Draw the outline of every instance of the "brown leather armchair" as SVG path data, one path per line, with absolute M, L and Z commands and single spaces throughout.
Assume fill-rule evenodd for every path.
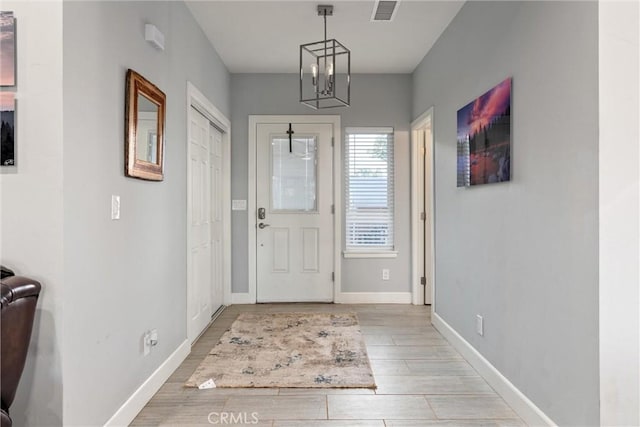
M 14 399 L 20 378 L 24 368 L 34 320 L 36 304 L 41 288 L 40 283 L 25 277 L 11 276 L 0 280 L 1 295 L 0 299 L 1 305 L 0 344 L 1 350 L 0 371 L 1 383 L 0 394 L 1 406 L 0 415 L 1 427 L 8 427 L 12 425 L 12 421 L 9 415 L 9 408 Z

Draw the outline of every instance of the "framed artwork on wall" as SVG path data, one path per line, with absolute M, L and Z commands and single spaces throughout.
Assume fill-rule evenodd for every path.
M 126 76 L 125 101 L 125 176 L 154 181 L 162 181 L 164 176 L 164 140 L 166 96 L 160 89 L 134 70 L 129 69 Z
M 13 12 L 4 11 L 0 11 L 0 87 L 16 87 L 16 21 Z
M 15 133 L 15 97 L 13 92 L 0 92 L 0 166 L 16 166 Z
M 463 187 L 500 182 L 511 181 L 511 96 L 512 78 L 508 78 L 457 111 L 457 187 Z

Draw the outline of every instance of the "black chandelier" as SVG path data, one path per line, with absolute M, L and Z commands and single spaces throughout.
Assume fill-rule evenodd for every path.
M 324 40 L 300 45 L 300 102 L 316 109 L 350 106 L 350 51 L 342 44 L 335 39 L 327 39 L 327 33 L 326 18 L 333 15 L 333 5 L 319 5 L 317 8 L 318 16 L 322 16 L 324 20 Z M 309 71 L 305 75 L 305 69 Z

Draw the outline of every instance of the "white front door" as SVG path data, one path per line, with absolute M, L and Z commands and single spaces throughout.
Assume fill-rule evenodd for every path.
M 208 119 L 191 106 L 189 137 L 189 151 L 190 155 L 189 176 L 191 193 L 189 197 L 190 212 L 188 284 L 187 288 L 189 317 L 188 328 L 189 339 L 193 342 L 211 321 L 211 316 L 222 304 L 223 292 L 222 288 L 223 278 L 222 245 L 222 134 L 212 125 Z
M 334 224 L 332 211 L 333 199 L 332 178 L 333 174 L 332 151 L 333 125 L 328 123 L 291 123 L 293 134 L 288 135 L 289 123 L 258 123 L 256 131 L 256 191 L 256 244 L 257 302 L 333 301 L 333 278 Z

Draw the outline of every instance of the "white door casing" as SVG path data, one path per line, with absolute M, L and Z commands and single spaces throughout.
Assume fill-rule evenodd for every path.
M 210 322 L 212 314 L 222 305 L 230 302 L 230 174 L 230 123 L 222 113 L 210 103 L 204 95 L 190 83 L 187 83 L 187 258 L 187 283 L 186 287 L 187 299 L 187 341 L 193 343 Z
M 256 217 L 257 213 L 256 200 L 256 174 L 257 152 L 256 131 L 258 123 L 325 123 L 331 124 L 333 129 L 333 202 L 335 207 L 333 217 L 333 270 L 334 274 L 333 291 L 333 302 L 342 302 L 341 285 L 341 273 L 342 259 L 340 250 L 342 239 L 342 177 L 340 172 L 342 167 L 341 150 L 342 135 L 339 115 L 293 115 L 263 116 L 249 115 L 249 152 L 248 179 L 249 191 L 247 201 L 248 271 L 249 269 L 248 288 L 246 292 L 232 294 L 232 300 L 234 304 L 248 304 L 255 303 L 257 294 L 256 289 L 257 278 L 256 261 Z
M 434 226 L 434 172 L 433 163 L 434 159 L 433 120 L 433 108 L 431 108 L 412 123 L 412 195 L 411 199 L 412 235 L 412 304 L 431 304 L 434 311 L 435 275 L 434 267 L 435 263 Z M 425 277 L 426 285 L 421 284 L 421 277 Z
M 332 124 L 292 123 L 293 134 L 290 139 L 287 133 L 289 123 L 262 123 L 257 125 L 256 204 L 257 202 L 256 229 L 257 302 L 327 301 L 333 301 L 333 229 L 332 152 L 331 141 L 333 130 Z
M 431 165 L 433 156 L 432 148 L 432 143 L 431 122 L 423 129 L 422 136 L 423 156 L 422 163 L 422 192 L 421 190 L 423 211 L 425 214 L 422 223 L 421 235 L 423 239 L 421 247 L 422 247 L 421 258 L 423 261 L 423 266 L 422 273 L 426 280 L 424 291 L 424 304 L 432 304 L 433 300 L 433 265 L 432 261 L 433 257 L 433 240 L 432 236 L 434 212 L 432 206 L 432 193 L 433 185 L 432 180 L 433 174 Z

